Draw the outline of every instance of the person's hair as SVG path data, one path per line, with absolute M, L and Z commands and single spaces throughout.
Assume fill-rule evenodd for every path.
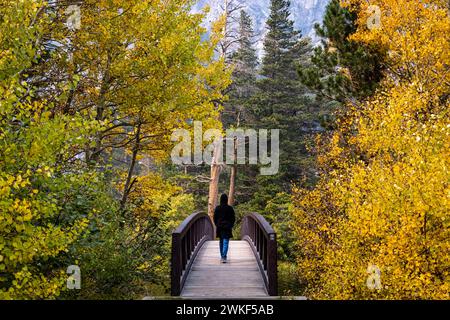
M 220 198 L 220 204 L 223 205 L 227 205 L 228 203 L 228 196 L 226 194 L 222 194 Z

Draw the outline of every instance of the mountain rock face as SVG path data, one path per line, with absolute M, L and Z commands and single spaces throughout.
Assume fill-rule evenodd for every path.
M 291 19 L 294 20 L 294 24 L 296 29 L 301 31 L 303 36 L 307 36 L 311 38 L 314 43 L 318 43 L 318 38 L 315 33 L 314 28 L 314 23 L 321 23 L 326 7 L 330 0 L 291 0 Z M 261 52 L 264 35 L 266 34 L 266 21 L 270 13 L 270 0 L 234 0 L 242 5 L 247 12 L 251 15 L 254 21 L 255 30 L 258 36 L 258 41 L 257 46 Z M 224 0 L 198 0 L 193 9 L 194 12 L 199 12 L 207 6 L 210 6 L 210 11 L 206 19 L 205 24 L 207 26 L 219 16 L 223 12 L 221 8 L 223 6 Z

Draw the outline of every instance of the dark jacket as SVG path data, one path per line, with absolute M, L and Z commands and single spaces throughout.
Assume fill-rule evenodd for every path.
M 219 238 L 233 238 L 232 229 L 235 223 L 235 213 L 233 207 L 226 204 L 222 204 L 217 206 L 214 212 L 214 221 L 216 228 L 216 236 Z

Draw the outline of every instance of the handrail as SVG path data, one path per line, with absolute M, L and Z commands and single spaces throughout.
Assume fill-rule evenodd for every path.
M 260 270 L 263 275 L 264 280 L 269 296 L 278 296 L 277 261 L 277 237 L 274 230 L 264 217 L 256 213 L 250 213 L 243 218 L 241 233 L 241 237 L 249 243 L 256 257 L 258 257 L 258 263 Z
M 180 295 L 192 264 L 199 250 L 206 241 L 214 239 L 214 227 L 210 218 L 207 214 L 200 212 L 191 215 L 183 221 L 179 227 L 172 233 L 172 246 L 171 269 L 171 295 L 176 297 Z

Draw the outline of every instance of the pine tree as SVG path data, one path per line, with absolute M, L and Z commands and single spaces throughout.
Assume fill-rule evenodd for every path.
M 253 28 L 253 23 L 251 17 L 245 10 L 241 10 L 239 20 L 237 49 L 231 57 L 231 62 L 234 68 L 232 76 L 233 83 L 230 87 L 229 95 L 230 99 L 225 105 L 225 109 L 222 115 L 222 121 L 225 129 L 232 128 L 238 128 L 245 125 L 248 120 L 248 116 L 247 107 L 249 100 L 256 90 L 256 84 L 258 60 L 257 53 L 253 44 L 255 36 Z M 235 196 L 238 168 L 236 163 L 231 166 L 229 189 L 229 201 L 232 206 L 235 200 Z M 237 143 L 235 140 L 235 158 L 237 151 Z
M 268 33 L 264 42 L 264 56 L 262 62 L 261 74 L 262 78 L 258 83 L 258 93 L 253 100 L 254 119 L 258 119 L 255 126 L 266 129 L 280 129 L 280 172 L 278 176 L 260 178 L 272 180 L 264 182 L 278 187 L 273 192 L 290 191 L 292 180 L 298 180 L 301 176 L 310 175 L 308 166 L 304 163 L 309 157 L 306 147 L 307 138 L 306 129 L 315 117 L 314 107 L 308 97 L 306 89 L 299 81 L 296 69 L 296 65 L 308 65 L 309 57 L 312 47 L 308 38 L 303 38 L 301 32 L 294 30 L 293 21 L 289 18 L 290 1 L 284 0 L 271 0 L 271 13 L 267 22 Z
M 264 42 L 264 53 L 261 67 L 256 84 L 257 92 L 251 97 L 248 107 L 250 113 L 246 126 L 258 129 L 280 129 L 280 166 L 278 174 L 269 176 L 260 175 L 258 168 L 253 167 L 247 170 L 239 186 L 246 191 L 252 193 L 248 203 L 242 204 L 240 211 L 247 210 L 257 211 L 263 214 L 278 230 L 282 230 L 282 235 L 279 239 L 280 259 L 288 259 L 293 256 L 292 252 L 294 240 L 292 231 L 288 222 L 289 212 L 290 194 L 293 183 L 313 184 L 316 178 L 314 160 L 307 146 L 311 143 L 315 129 L 323 130 L 319 124 L 321 113 L 320 106 L 311 100 L 309 91 L 299 80 L 297 65 L 309 66 L 312 47 L 308 38 L 303 38 L 300 32 L 294 29 L 293 22 L 289 17 L 290 2 L 285 0 L 272 0 L 270 17 L 267 22 L 268 32 Z
M 357 100 L 370 95 L 375 91 L 382 77 L 383 65 L 383 54 L 380 48 L 351 41 L 350 36 L 356 32 L 357 12 L 341 7 L 339 0 L 332 0 L 327 6 L 322 25 L 315 25 L 316 32 L 322 39 L 322 46 L 317 47 L 312 58 L 313 67 L 299 67 L 299 72 L 302 82 L 317 93 L 328 100 L 343 102 L 350 100 Z
M 278 77 L 286 77 L 286 71 L 290 71 L 295 52 L 294 48 L 298 46 L 298 42 L 301 37 L 301 32 L 294 30 L 293 21 L 289 19 L 290 13 L 290 1 L 286 0 L 272 0 L 271 5 L 271 13 L 267 22 L 267 26 L 269 30 L 264 42 L 264 46 L 265 54 L 263 60 L 262 75 L 271 79 L 274 79 Z M 289 72 L 290 78 L 296 78 L 293 72 Z
M 237 86 L 242 83 L 247 85 L 254 82 L 256 79 L 256 69 L 258 65 L 258 59 L 256 51 L 253 44 L 255 36 L 254 32 L 252 19 L 246 11 L 242 10 L 240 15 L 239 32 L 239 45 L 238 49 L 234 55 L 233 60 L 235 65 L 235 69 L 233 77 Z M 243 95 L 248 96 L 248 93 Z
M 256 87 L 257 70 L 258 64 L 258 58 L 256 50 L 254 47 L 254 40 L 255 36 L 253 28 L 253 23 L 249 14 L 243 9 L 240 14 L 238 33 L 238 47 L 231 57 L 231 62 L 234 68 L 232 76 L 232 84 L 229 89 L 229 102 L 225 104 L 225 111 L 222 118 L 224 128 L 239 127 L 245 120 L 245 105 L 250 97 L 255 93 Z

